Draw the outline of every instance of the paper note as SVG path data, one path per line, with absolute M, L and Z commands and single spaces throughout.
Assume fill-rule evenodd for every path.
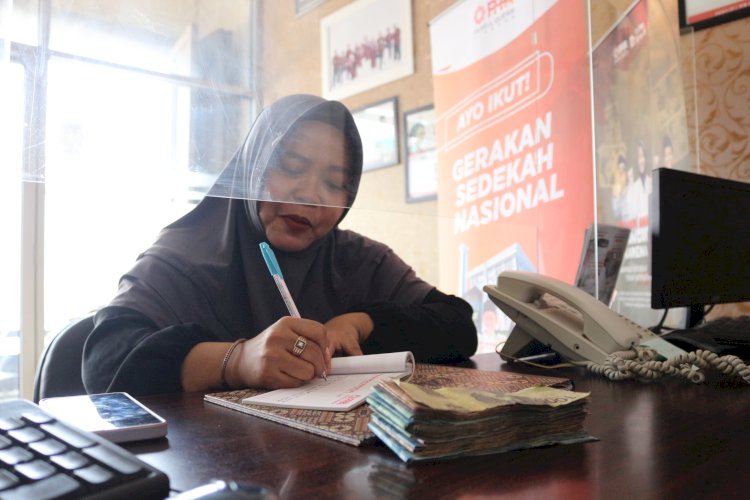
M 338 411 L 346 411 L 364 402 L 374 385 L 383 380 L 408 377 L 413 373 L 415 364 L 412 352 L 400 352 L 383 354 L 337 358 L 332 359 L 332 369 L 326 380 L 321 378 L 316 378 L 297 388 L 280 389 L 244 399 L 242 403 L 293 408 Z

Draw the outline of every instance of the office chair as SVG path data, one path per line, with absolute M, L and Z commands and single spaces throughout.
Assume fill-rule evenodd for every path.
M 89 334 L 93 330 L 95 311 L 71 322 L 56 335 L 44 350 L 35 377 L 33 400 L 38 403 L 41 398 L 86 394 L 82 379 L 81 368 L 84 343 Z

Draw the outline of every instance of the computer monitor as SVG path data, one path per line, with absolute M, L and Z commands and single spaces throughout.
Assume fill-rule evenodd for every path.
M 691 327 L 700 322 L 706 305 L 750 300 L 750 183 L 725 179 L 667 168 L 654 169 L 650 217 L 652 282 L 651 291 L 651 306 L 655 309 L 690 307 L 686 326 Z

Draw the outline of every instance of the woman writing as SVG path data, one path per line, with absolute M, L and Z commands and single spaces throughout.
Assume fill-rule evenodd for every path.
M 122 277 L 118 293 L 108 306 L 99 311 L 84 350 L 83 377 L 88 392 L 125 391 L 138 394 L 250 387 L 267 388 L 295 387 L 329 370 L 331 355 L 354 355 L 411 350 L 419 361 L 436 362 L 465 358 L 475 353 L 477 339 L 469 305 L 457 297 L 444 294 L 422 280 L 387 246 L 337 226 L 354 201 L 362 171 L 362 145 L 351 114 L 342 104 L 307 95 L 294 95 L 279 100 L 260 114 L 245 141 L 199 206 L 161 232 L 155 244 L 140 256 L 133 268 Z M 302 318 L 290 318 L 258 247 L 265 240 L 274 250 L 288 286 Z

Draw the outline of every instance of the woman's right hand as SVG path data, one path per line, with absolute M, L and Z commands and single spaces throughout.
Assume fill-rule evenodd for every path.
M 270 326 L 260 334 L 238 345 L 228 361 L 225 376 L 230 387 L 249 387 L 271 389 L 297 387 L 303 383 L 330 371 L 330 353 L 327 349 L 328 340 L 325 326 L 315 321 L 301 318 L 283 317 Z M 305 347 L 300 355 L 294 354 L 295 343 L 300 336 L 305 340 Z

